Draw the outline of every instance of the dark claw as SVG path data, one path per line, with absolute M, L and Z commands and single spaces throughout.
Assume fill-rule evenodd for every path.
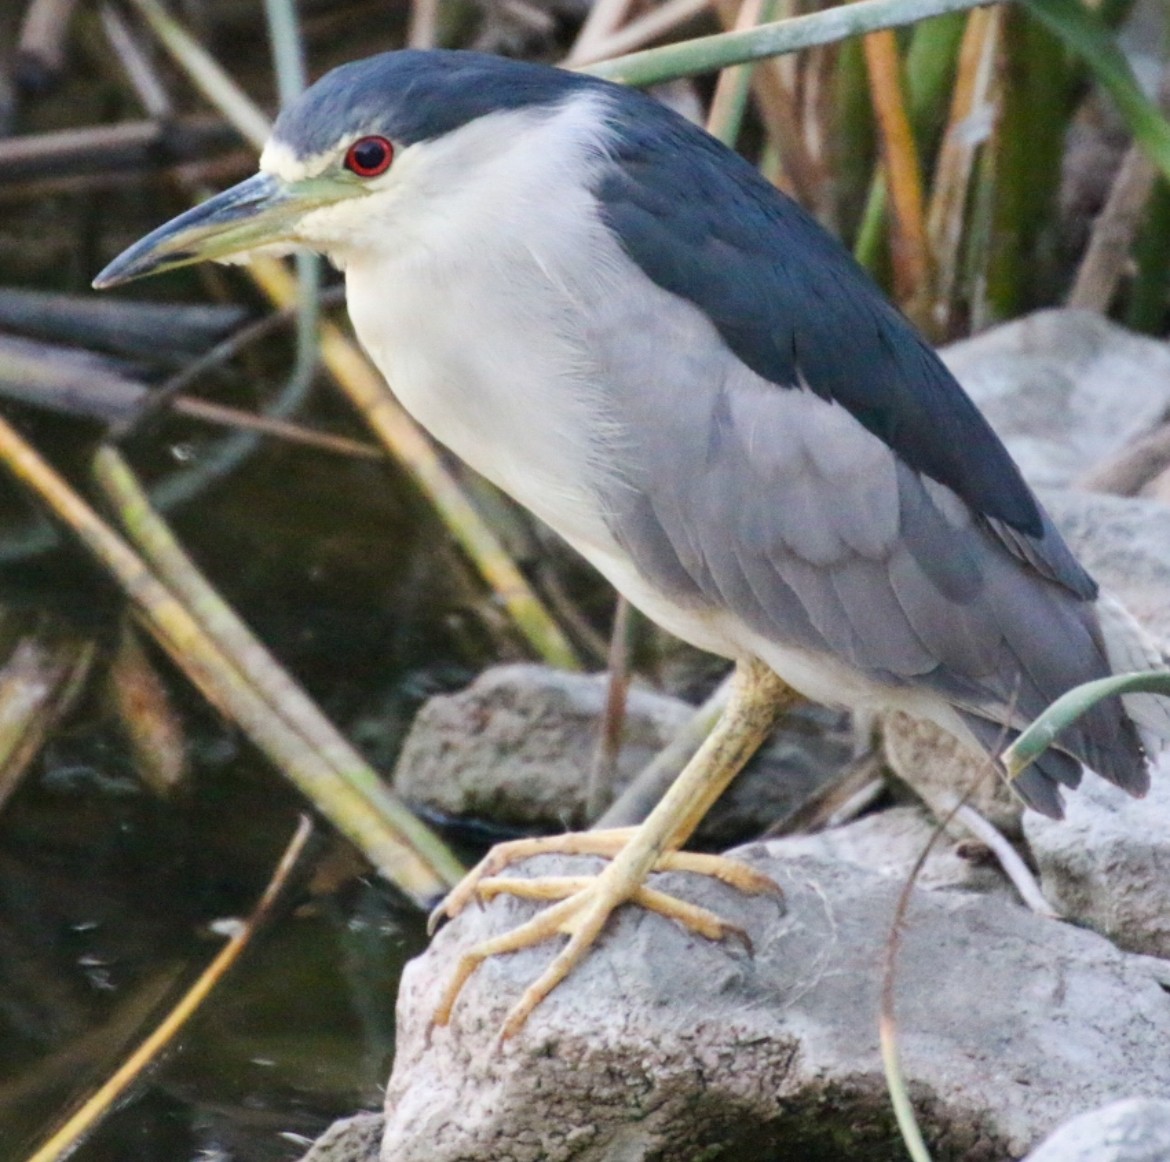
M 426 931 L 428 938 L 433 937 L 435 933 L 447 918 L 447 915 L 444 908 L 444 901 L 442 901 L 429 913 L 426 926 Z
M 747 931 L 736 925 L 726 924 L 726 928 L 725 939 L 732 938 L 739 940 L 748 956 L 754 958 L 754 945 Z

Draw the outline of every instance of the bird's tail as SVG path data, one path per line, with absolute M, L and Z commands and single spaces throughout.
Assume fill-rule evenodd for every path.
M 1120 696 L 1120 715 L 1116 701 L 1110 699 L 1098 704 L 1062 733 L 1044 753 L 1013 780 L 1013 788 L 1030 807 L 1053 818 L 1062 818 L 1063 808 L 1060 787 L 1073 788 L 1079 786 L 1082 763 L 1135 796 L 1144 794 L 1149 785 L 1150 770 L 1159 754 L 1170 744 L 1170 698 L 1145 693 Z M 1116 674 L 1158 670 L 1170 665 L 1166 652 L 1115 597 L 1102 591 L 1093 605 L 1109 671 Z M 965 723 L 985 750 L 998 755 L 1018 737 L 1018 731 L 988 718 L 960 711 Z

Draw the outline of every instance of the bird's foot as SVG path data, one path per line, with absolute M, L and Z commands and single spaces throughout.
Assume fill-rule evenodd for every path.
M 639 829 L 629 828 L 516 841 L 497 846 L 452 892 L 431 917 L 431 928 L 444 916 L 454 917 L 473 899 L 487 900 L 501 894 L 556 902 L 519 927 L 477 945 L 462 956 L 434 1014 L 434 1024 L 446 1025 L 462 987 L 480 964 L 490 956 L 527 948 L 561 933 L 570 940 L 509 1012 L 500 1034 L 504 1040 L 514 1035 L 539 1003 L 560 983 L 585 956 L 613 910 L 628 901 L 670 918 L 712 941 L 735 935 L 751 950 L 747 933 L 708 910 L 646 886 L 647 872 L 684 871 L 708 875 L 750 894 L 781 894 L 776 882 L 743 864 L 721 856 L 675 851 L 662 852 L 648 861 L 629 858 Z M 499 876 L 500 872 L 521 859 L 549 853 L 607 856 L 615 860 L 600 873 L 590 876 L 516 878 Z

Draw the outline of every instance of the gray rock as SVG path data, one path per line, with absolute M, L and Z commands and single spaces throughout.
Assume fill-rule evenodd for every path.
M 890 770 L 910 786 L 940 820 L 949 815 L 957 799 L 966 795 L 970 805 L 1002 831 L 1014 838 L 1021 835 L 1022 802 L 1008 787 L 1003 777 L 991 767 L 986 756 L 977 752 L 931 721 L 912 717 L 900 711 L 880 715 L 880 731 L 884 758 Z M 952 826 L 953 834 L 966 834 L 961 827 Z
M 316 1140 L 299 1162 L 377 1162 L 384 1129 L 384 1119 L 381 1113 L 365 1112 L 335 1122 Z
M 1126 1099 L 1079 1115 L 1061 1127 L 1028 1156 L 1025 1162 L 1166 1162 L 1170 1157 L 1170 1100 Z
M 766 841 L 771 858 L 790 859 L 805 856 L 841 861 L 904 882 L 929 844 L 930 851 L 918 875 L 916 885 L 927 890 L 998 891 L 1012 897 L 1014 891 L 994 860 L 986 857 L 986 849 L 971 842 L 963 830 L 957 840 L 947 835 L 936 837 L 937 823 L 918 807 L 896 807 L 869 815 L 842 826 L 806 835 L 797 835 Z
M 1170 507 L 1148 498 L 1125 498 L 1072 490 L 1062 491 L 1042 490 L 1041 498 L 1075 554 L 1101 585 L 1123 601 L 1128 610 L 1160 644 L 1170 643 Z
M 535 904 L 502 898 L 460 915 L 405 972 L 399 1002 L 399 1048 L 387 1094 L 383 1162 L 450 1162 L 490 1158 L 521 1162 L 627 1162 L 720 1156 L 737 1160 L 816 1157 L 901 1158 L 881 1069 L 876 1025 L 882 969 L 900 883 L 832 860 L 771 858 L 764 843 L 738 853 L 782 885 L 787 898 L 745 897 L 718 883 L 690 876 L 663 876 L 656 884 L 719 912 L 751 933 L 754 957 L 730 944 L 711 944 L 654 915 L 622 908 L 571 979 L 552 993 L 516 1038 L 498 1048 L 495 1037 L 508 1008 L 549 961 L 550 947 L 538 947 L 488 961 L 470 978 L 449 1027 L 428 1031 L 429 1018 L 461 952 L 533 915 Z M 1170 1076 L 1170 1000 L 1144 959 L 1129 957 L 1093 933 L 1043 919 L 994 898 L 958 892 L 919 892 L 910 904 L 897 966 L 897 1009 L 905 1074 L 936 1161 L 988 1162 L 1019 1157 L 1055 1126 L 1078 1111 L 1124 1096 L 1162 1096 Z M 525 866 L 535 874 L 576 874 L 597 862 L 546 857 Z
M 1170 758 L 1164 755 L 1152 779 L 1151 792 L 1143 799 L 1136 799 L 1090 775 L 1076 794 L 1068 796 L 1066 819 L 1058 823 L 1029 812 L 1024 818 L 1025 834 L 1040 870 L 1042 888 L 1047 899 L 1066 917 L 1093 928 L 1127 950 L 1170 959 Z
M 463 692 L 432 698 L 419 710 L 405 743 L 394 774 L 394 787 L 409 803 L 449 815 L 484 818 L 510 825 L 556 831 L 583 826 L 588 777 L 598 740 L 606 688 L 605 676 L 564 673 L 545 666 L 520 664 L 490 668 Z M 726 843 L 760 830 L 787 814 L 850 757 L 850 740 L 834 727 L 840 717 L 810 706 L 795 712 L 704 821 L 701 836 L 708 843 Z M 625 739 L 614 788 L 619 793 L 692 716 L 694 708 L 677 699 L 636 687 L 630 691 Z
M 1003 325 L 953 345 L 942 352 L 944 360 L 992 424 L 1033 486 L 1065 487 L 1139 435 L 1151 430 L 1170 409 L 1170 346 L 1130 333 L 1090 311 L 1046 310 Z
M 449 814 L 480 817 L 522 826 L 540 825 L 556 829 L 581 827 L 584 798 L 604 706 L 606 686 L 605 676 L 567 673 L 540 665 L 516 664 L 489 668 L 462 692 L 431 698 L 420 710 L 407 737 L 394 774 L 394 787 L 407 801 Z M 681 701 L 635 687 L 629 693 L 624 747 L 619 759 L 619 783 L 624 786 L 691 716 L 692 709 Z

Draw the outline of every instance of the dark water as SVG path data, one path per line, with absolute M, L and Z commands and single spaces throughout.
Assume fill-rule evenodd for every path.
M 109 1075 L 222 945 L 211 923 L 250 912 L 304 806 L 283 780 L 160 659 L 160 667 L 185 727 L 192 769 L 177 797 L 163 802 L 142 787 L 97 686 L 56 733 L 0 816 L 0 1162 L 25 1158 L 69 1106 Z M 78 1153 L 78 1160 L 289 1159 L 336 1116 L 378 1105 L 392 1055 L 395 993 L 401 965 L 422 946 L 421 918 L 322 826 L 286 902 L 163 1061 Z M 479 647 L 449 544 L 407 484 L 382 467 L 310 452 L 266 451 L 175 518 L 177 527 L 211 577 L 294 673 L 384 770 L 391 762 L 406 722 L 425 693 L 465 680 Z M 47 557 L 0 571 L 0 600 L 77 614 L 99 637 L 119 604 L 69 558 Z M 4 494 L 10 516 L 20 503 Z
M 251 911 L 304 806 L 293 790 L 160 657 L 154 656 L 186 732 L 191 774 L 181 793 L 163 802 L 143 788 L 104 694 L 100 661 L 82 699 L 0 811 L 0 1162 L 23 1160 L 75 1103 L 113 1071 L 223 945 L 210 924 Z M 174 527 L 211 580 L 379 770 L 388 771 L 413 710 L 428 693 L 460 684 L 500 651 L 499 622 L 457 550 L 402 474 L 382 465 L 264 442 L 246 466 L 204 490 L 173 516 Z M 423 943 L 419 917 L 322 827 L 285 904 L 159 1065 L 74 1157 L 82 1161 L 181 1162 L 190 1158 L 287 1159 L 335 1116 L 378 1105 L 392 1054 L 394 1000 L 401 963 Z M 193 191 L 148 170 L 88 184 L 6 189 L 6 212 L 0 216 L 0 285 L 79 294 L 113 254 L 188 204 Z M 98 637 L 103 657 L 123 611 L 118 593 L 77 553 L 13 554 L 14 531 L 27 528 L 30 506 L 0 471 L 0 656 L 9 615 L 52 616 Z M 13 131 L 43 132 L 142 117 L 141 109 L 90 24 L 70 47 L 69 66 L 55 84 L 23 96 Z M 401 41 L 405 10 L 329 0 L 300 5 L 314 71 Z M 210 46 L 260 101 L 272 90 L 260 4 L 216 4 Z M 220 402 L 255 411 L 274 396 L 292 364 L 291 345 L 283 335 L 200 383 L 199 390 Z M 217 436 L 203 426 L 170 418 L 127 449 L 136 470 L 151 481 L 204 461 Z M 3 413 L 84 490 L 96 427 L 0 403 Z M 149 280 L 126 294 L 163 303 L 231 300 L 258 314 L 268 309 L 243 278 L 199 268 Z M 367 436 L 339 395 L 319 386 L 305 419 L 358 438 Z M 241 149 L 206 172 L 203 179 L 224 186 L 253 169 L 251 151 Z M 0 42 L 9 57 L 24 4 L 0 4 Z M 207 111 L 181 84 L 174 86 L 184 111 Z M 128 368 L 156 381 L 174 366 Z M 211 17 L 196 3 L 184 18 Z

